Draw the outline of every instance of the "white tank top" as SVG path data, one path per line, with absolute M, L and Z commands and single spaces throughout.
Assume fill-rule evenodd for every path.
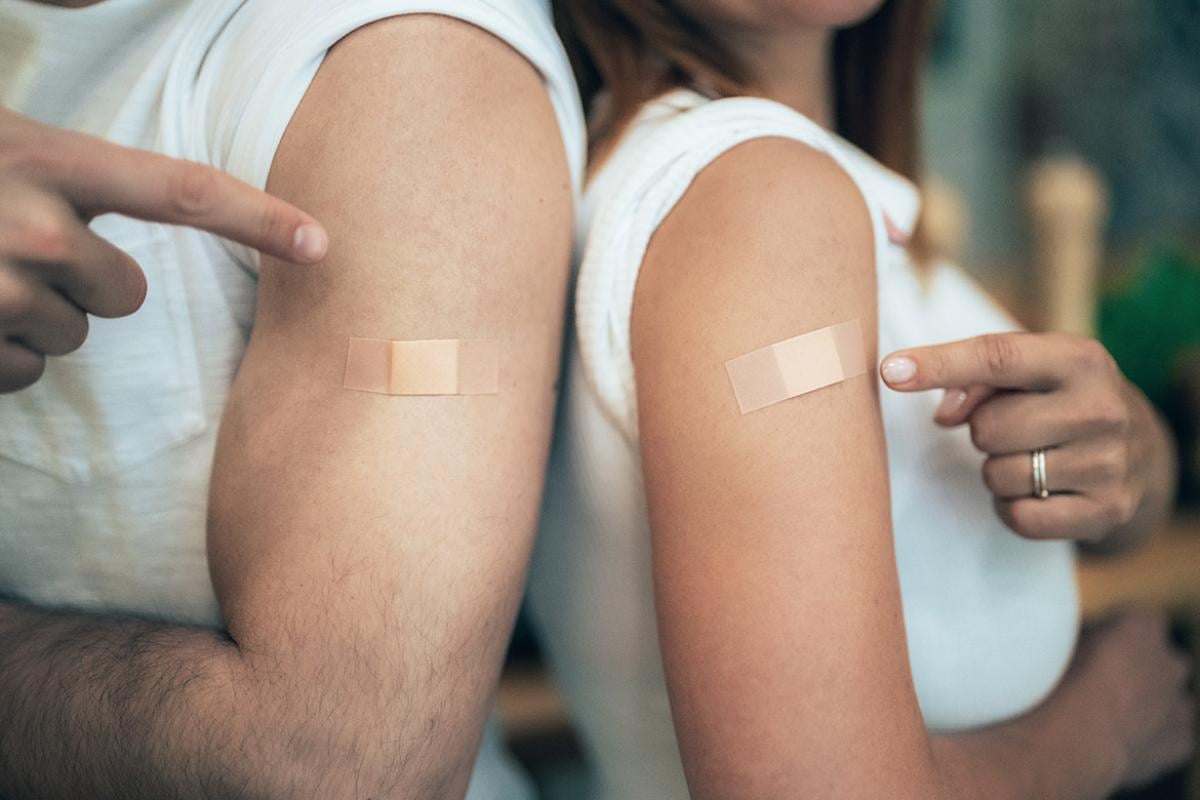
M 687 796 L 671 721 L 658 644 L 651 573 L 650 531 L 638 447 L 636 396 L 629 332 L 634 287 L 650 238 L 700 171 L 733 146 L 759 137 L 786 137 L 833 156 L 860 187 L 874 221 L 879 292 L 879 353 L 1014 328 L 1014 323 L 959 271 L 942 263 L 919 275 L 903 245 L 919 211 L 916 187 L 810 120 L 776 102 L 747 98 L 709 100 L 691 91 L 675 91 L 647 105 L 586 190 L 580 214 L 580 258 L 560 417 L 530 589 L 534 617 L 598 778 L 596 797 L 605 800 L 685 800 Z M 1072 548 L 1064 542 L 1034 543 L 1001 526 L 979 474 L 983 456 L 972 447 L 967 430 L 938 428 L 931 420 L 939 398 L 931 394 L 899 394 L 880 387 L 888 451 L 894 533 L 912 670 L 923 716 L 931 730 L 955 730 L 985 725 L 1020 714 L 1040 702 L 1058 681 L 1073 651 L 1078 622 Z

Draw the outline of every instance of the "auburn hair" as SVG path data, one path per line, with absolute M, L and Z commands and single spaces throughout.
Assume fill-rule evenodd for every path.
M 603 143 L 615 136 L 646 102 L 668 90 L 683 86 L 703 87 L 722 95 L 745 94 L 748 80 L 744 65 L 708 30 L 674 0 L 555 0 L 556 21 L 569 52 L 592 125 L 593 142 Z M 934 0 L 888 0 L 863 21 L 835 32 L 832 51 L 836 132 L 888 167 L 916 181 L 919 173 L 919 79 L 927 44 Z M 604 108 L 593 108 L 602 89 L 606 93 Z

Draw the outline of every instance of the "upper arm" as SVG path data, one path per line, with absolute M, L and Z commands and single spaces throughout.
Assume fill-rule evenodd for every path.
M 268 190 L 307 209 L 326 226 L 331 242 L 326 262 L 310 268 L 263 260 L 254 331 L 222 421 L 210 502 L 209 549 L 212 576 L 230 632 L 257 677 L 270 677 L 281 693 L 276 728 L 287 748 L 273 756 L 334 780 L 349 757 L 366 787 L 392 779 L 407 797 L 433 785 L 461 793 L 517 604 L 535 524 L 554 402 L 571 230 L 569 177 L 561 136 L 541 78 L 516 52 L 477 28 L 446 18 L 414 15 L 380 22 L 354 33 L 331 50 L 285 135 L 271 172 Z M 346 391 L 341 387 L 349 337 L 392 339 L 492 339 L 499 342 L 500 384 L 496 395 L 408 397 Z
M 851 180 L 830 158 L 795 142 L 767 138 L 733 148 L 701 174 L 652 240 L 637 286 L 632 325 L 642 455 L 653 531 L 654 571 L 663 653 L 676 727 L 694 797 L 880 796 L 924 763 L 924 739 L 908 666 L 891 532 L 886 455 L 874 371 L 743 416 L 739 412 L 723 367 L 724 361 L 787 338 L 856 318 L 862 323 L 868 365 L 876 362 L 876 304 L 873 233 L 864 201 Z

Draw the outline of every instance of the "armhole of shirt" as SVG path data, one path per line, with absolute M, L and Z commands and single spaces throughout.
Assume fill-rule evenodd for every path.
M 876 269 L 883 261 L 887 239 L 881 210 L 866 190 L 855 163 L 833 135 L 803 115 L 781 104 L 758 98 L 731 98 L 711 101 L 680 114 L 638 144 L 641 150 L 625 167 L 610 159 L 611 166 L 622 169 L 609 195 L 598 202 L 579 269 L 574 301 L 575 335 L 587 381 L 605 415 L 632 444 L 638 437 L 636 388 L 630 338 L 631 314 L 637 279 L 653 234 L 669 215 L 696 177 L 720 156 L 740 144 L 763 138 L 786 138 L 805 144 L 833 158 L 860 188 L 871 216 L 875 239 Z
M 524 0 L 364 0 L 343 4 L 305 28 L 272 58 L 263 73 L 254 77 L 254 86 L 223 152 L 211 153 L 214 164 L 258 189 L 265 189 L 276 151 L 290 122 L 330 48 L 353 31 L 383 19 L 414 14 L 433 14 L 459 19 L 477 27 L 507 43 L 538 70 L 552 102 L 564 144 L 576 198 L 581 190 L 586 158 L 586 133 L 581 104 L 568 60 L 547 16 L 544 25 L 534 17 L 538 7 Z M 235 259 L 257 275 L 260 262 L 258 253 L 237 243 L 226 243 Z M 529 5 L 529 14 L 517 14 L 517 4 Z M 220 148 L 220 143 L 213 141 L 210 146 Z

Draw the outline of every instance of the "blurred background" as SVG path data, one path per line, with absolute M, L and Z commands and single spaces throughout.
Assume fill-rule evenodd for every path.
M 965 267 L 1028 326 L 1099 335 L 1125 371 L 1166 415 L 1178 438 L 1182 477 L 1180 514 L 1149 550 L 1132 556 L 1081 563 L 1079 574 L 1085 616 L 1095 620 L 1120 604 L 1158 603 L 1174 610 L 1180 644 L 1200 657 L 1200 342 L 1200 0 L 943 0 L 927 75 L 925 100 L 926 230 L 936 247 Z M 581 800 L 587 797 L 588 769 L 563 707 L 541 667 L 534 638 L 523 620 L 519 625 L 498 703 L 514 753 L 533 775 L 546 800 Z M 1200 800 L 1200 767 L 1194 766 L 1140 793 L 1120 796 L 1145 800 Z

